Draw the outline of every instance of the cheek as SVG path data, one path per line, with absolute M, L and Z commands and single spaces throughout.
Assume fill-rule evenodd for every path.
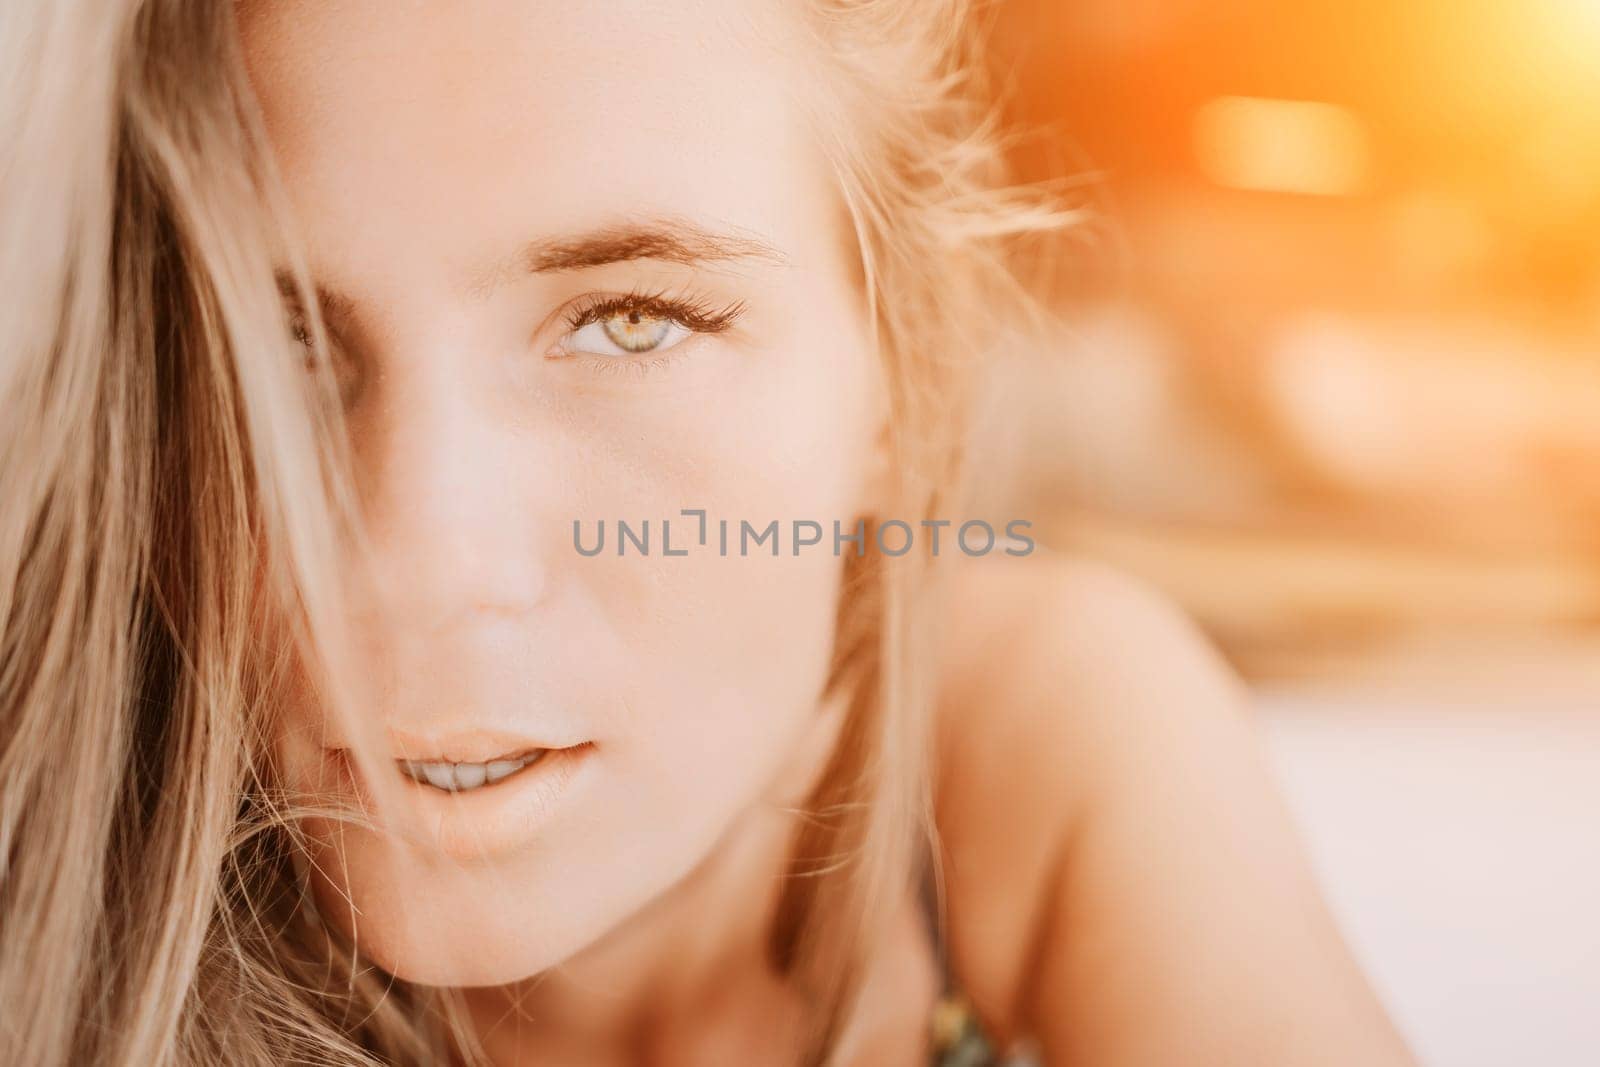
M 844 323 L 830 330 L 819 315 L 808 332 L 784 347 L 745 353 L 732 348 L 689 365 L 669 385 L 629 413 L 630 433 L 619 438 L 617 462 L 605 470 L 584 523 L 592 539 L 596 518 L 608 519 L 608 547 L 600 556 L 572 561 L 573 580 L 588 590 L 619 640 L 628 715 L 612 747 L 639 802 L 666 816 L 655 832 L 679 851 L 706 847 L 743 806 L 756 802 L 780 775 L 815 716 L 831 655 L 844 559 L 833 552 L 834 523 L 850 534 L 860 510 L 870 426 L 865 353 Z M 612 523 L 618 518 L 651 526 L 651 555 L 617 556 Z M 793 532 L 797 519 L 821 525 L 822 542 L 793 552 Z M 776 521 L 779 553 L 750 541 L 741 553 L 742 522 L 759 534 Z M 661 553 L 662 519 L 667 521 L 673 547 L 688 554 L 671 558 Z M 699 517 L 681 515 L 684 508 L 705 510 L 704 545 Z
M 599 557 L 574 561 L 575 576 L 604 603 L 631 659 L 651 661 L 655 700 L 642 693 L 647 705 L 684 707 L 681 734 L 697 744 L 718 736 L 747 736 L 762 718 L 813 700 L 831 643 L 842 558 L 834 554 L 834 526 L 850 534 L 864 506 L 872 433 L 866 355 L 841 314 L 836 329 L 821 315 L 783 347 L 743 352 L 731 347 L 691 364 L 662 393 L 629 412 L 627 432 L 617 426 L 618 454 L 599 485 L 591 485 L 593 508 L 584 522 L 592 538 L 596 519 L 650 522 L 653 554 L 618 557 L 612 542 Z M 821 543 L 794 550 L 795 523 L 815 523 L 822 528 Z M 687 550 L 681 558 L 662 555 L 663 520 L 675 550 Z M 755 541 L 775 523 L 779 550 Z M 704 517 L 682 514 L 686 508 L 705 511 Z M 654 721 L 639 726 L 656 733 Z

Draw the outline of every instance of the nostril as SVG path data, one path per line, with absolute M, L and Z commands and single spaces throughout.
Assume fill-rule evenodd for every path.
M 479 598 L 468 607 L 470 611 L 477 614 L 510 618 L 525 615 L 531 610 L 533 598 L 531 597 L 512 599 L 502 597 L 498 598 Z
M 370 605 L 378 621 L 429 633 L 486 622 L 524 621 L 535 612 L 546 586 L 541 560 L 536 558 L 537 548 L 529 543 L 476 546 L 470 553 L 439 538 L 426 542 L 418 538 L 403 546 L 403 550 L 380 550 L 376 562 L 380 576 Z

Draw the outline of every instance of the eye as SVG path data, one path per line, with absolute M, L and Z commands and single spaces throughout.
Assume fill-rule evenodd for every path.
M 616 310 L 578 326 L 561 341 L 561 349 L 568 354 L 583 354 L 625 356 L 658 353 L 674 347 L 693 332 L 689 327 L 671 317 L 639 307 Z
M 347 409 L 353 404 L 361 388 L 361 376 L 355 363 L 338 345 L 335 338 L 329 336 L 330 348 L 328 359 L 341 401 Z M 309 319 L 303 311 L 291 308 L 288 315 L 288 331 L 291 342 L 302 359 L 305 372 L 314 375 L 317 371 L 319 356 Z
M 721 307 L 687 294 L 674 295 L 634 293 L 622 296 L 592 296 L 570 309 L 565 317 L 569 331 L 557 344 L 560 355 L 610 358 L 620 363 L 629 357 L 664 354 L 695 334 L 713 334 L 727 330 L 745 309 L 741 301 Z

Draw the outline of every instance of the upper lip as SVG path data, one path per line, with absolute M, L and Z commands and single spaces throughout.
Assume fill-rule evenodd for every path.
M 516 759 L 539 750 L 551 750 L 572 747 L 582 741 L 547 738 L 537 739 L 526 734 L 495 730 L 470 730 L 445 733 L 420 733 L 390 728 L 386 732 L 390 754 L 397 760 L 420 763 L 487 763 L 498 760 Z M 346 743 L 335 747 L 350 748 Z

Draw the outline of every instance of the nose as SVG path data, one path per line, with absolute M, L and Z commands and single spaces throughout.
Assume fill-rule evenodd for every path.
M 536 444 L 528 430 L 483 401 L 462 374 L 433 374 L 386 404 L 378 439 L 363 449 L 366 517 L 374 572 L 386 611 L 404 613 L 388 621 L 425 631 L 476 619 L 521 616 L 531 611 L 544 593 L 546 574 L 541 555 L 548 547 L 537 534 Z

